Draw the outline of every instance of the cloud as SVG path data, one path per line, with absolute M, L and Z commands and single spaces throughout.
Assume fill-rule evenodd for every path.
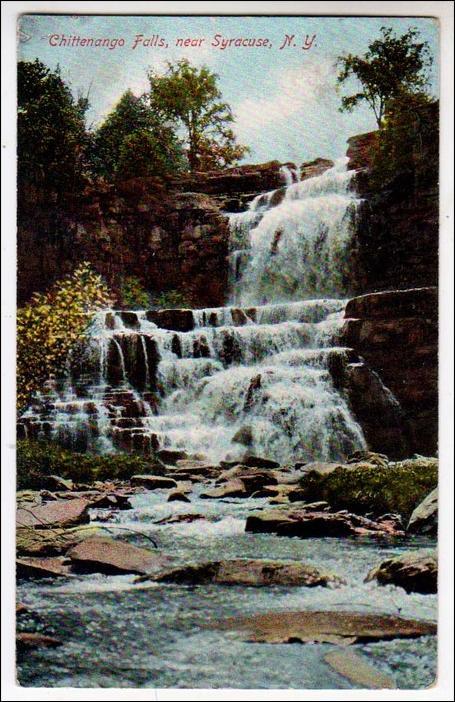
M 273 125 L 277 126 L 316 108 L 327 108 L 327 100 L 332 101 L 335 85 L 334 70 L 331 60 L 309 62 L 302 66 L 288 68 L 273 71 L 267 81 L 267 87 L 262 92 L 262 96 L 245 98 L 234 111 L 236 118 L 236 129 L 239 135 L 244 139 L 258 130 Z

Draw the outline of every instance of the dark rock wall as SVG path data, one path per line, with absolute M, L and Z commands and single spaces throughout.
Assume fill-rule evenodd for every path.
M 349 168 L 357 169 L 356 188 L 363 200 L 358 213 L 355 266 L 356 270 L 355 292 L 360 293 L 393 289 L 403 289 L 421 286 L 437 286 L 438 276 L 439 194 L 438 188 L 436 156 L 432 152 L 428 154 L 427 172 L 396 171 L 392 180 L 379 184 L 372 179 L 373 149 L 378 139 L 376 132 L 351 137 L 348 141 Z M 435 127 L 433 149 L 437 148 L 437 113 L 434 117 Z
M 385 386 L 391 390 L 401 406 L 408 455 L 415 452 L 425 455 L 434 455 L 437 450 L 438 406 L 438 382 L 437 359 L 438 337 L 438 297 L 436 288 L 422 288 L 369 294 L 352 299 L 347 305 L 341 343 L 355 350 L 378 375 Z M 353 408 L 364 428 L 368 441 L 368 428 L 370 424 L 382 423 L 387 428 L 388 417 L 379 412 L 368 388 L 362 385 L 364 372 L 359 379 L 354 375 L 352 388 Z M 392 421 L 390 437 L 392 444 L 396 439 L 398 455 L 404 436 L 393 435 L 399 428 L 400 422 Z M 379 398 L 379 393 L 373 393 L 374 397 Z

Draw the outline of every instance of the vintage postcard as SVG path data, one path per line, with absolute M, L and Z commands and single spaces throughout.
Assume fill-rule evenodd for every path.
M 422 690 L 435 684 L 437 672 L 439 97 L 439 22 L 433 17 L 391 17 L 385 16 L 228 16 L 24 14 L 18 18 L 17 89 L 17 681 L 24 688 L 148 688 L 339 690 Z

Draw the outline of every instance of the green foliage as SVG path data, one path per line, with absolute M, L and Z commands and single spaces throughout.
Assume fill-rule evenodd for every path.
M 113 305 L 108 290 L 101 277 L 91 269 L 89 264 L 85 262 L 78 266 L 72 274 L 59 281 L 46 293 L 34 293 L 30 303 L 17 311 L 17 401 L 19 410 L 24 407 L 33 393 L 37 390 L 53 375 L 62 375 L 69 352 L 75 349 L 83 337 L 93 313 L 98 309 Z
M 165 309 L 174 309 L 191 307 L 191 303 L 185 296 L 185 294 L 178 290 L 171 290 L 167 291 L 164 291 L 160 293 L 152 299 L 152 303 L 153 307 L 157 307 Z
M 140 280 L 134 276 L 127 276 L 124 280 L 120 290 L 120 296 L 122 307 L 129 310 L 138 309 L 146 309 L 151 306 L 150 295 L 144 288 Z
M 392 182 L 395 177 L 407 174 L 410 183 L 416 190 L 428 185 L 436 186 L 438 180 L 439 164 L 439 126 L 438 103 L 431 101 L 429 97 L 423 93 L 410 94 L 406 93 L 392 99 L 388 103 L 373 155 L 373 162 L 370 175 L 371 186 L 379 189 Z
M 234 120 L 230 106 L 221 100 L 222 96 L 217 84 L 218 75 L 212 72 L 205 66 L 198 68 L 194 66 L 185 58 L 174 64 L 169 61 L 167 71 L 161 75 L 152 70 L 149 74 L 150 86 L 150 105 L 163 121 L 170 120 L 174 121 L 184 127 L 190 170 L 206 170 L 210 168 L 223 167 L 233 164 L 247 152 L 249 148 L 236 144 L 234 132 L 228 127 Z
M 79 453 L 65 449 L 54 443 L 43 441 L 33 441 L 24 439 L 17 442 L 17 489 L 43 489 L 46 476 L 55 475 L 72 480 L 77 483 L 90 483 L 96 480 L 128 480 L 132 475 L 153 472 L 156 461 L 152 458 L 147 459 L 134 454 L 124 454 L 102 455 L 87 453 Z
M 389 101 L 404 93 L 422 92 L 428 82 L 428 70 L 432 64 L 428 43 L 416 41 L 420 33 L 412 27 L 402 36 L 397 37 L 391 28 L 381 27 L 381 38 L 372 42 L 363 57 L 350 54 L 339 56 L 337 65 L 341 67 L 337 79 L 339 85 L 354 77 L 362 88 L 352 95 L 342 97 L 340 111 L 352 111 L 360 102 L 365 101 L 374 112 L 379 127 L 381 127 L 383 117 Z
M 109 178 L 127 178 L 156 175 L 161 176 L 180 170 L 184 163 L 182 149 L 171 124 L 167 124 L 160 120 L 148 104 L 145 96 L 137 97 L 128 89 L 96 132 L 93 141 L 93 161 L 95 170 Z
M 438 485 L 438 467 L 436 459 L 413 459 L 403 461 L 383 467 L 377 466 L 362 466 L 358 468 L 339 467 L 329 474 L 322 475 L 312 471 L 302 479 L 301 484 L 305 494 L 304 499 L 310 501 L 325 500 L 335 509 L 346 509 L 358 514 L 371 512 L 377 516 L 391 512 L 400 514 L 407 519 L 418 504 Z
M 52 71 L 37 59 L 33 62 L 18 62 L 18 120 L 17 124 L 18 152 L 18 172 L 19 184 L 23 181 L 30 183 L 48 187 L 57 192 L 79 189 L 85 166 L 85 152 L 88 136 L 85 129 L 84 115 L 88 107 L 88 101 L 84 98 L 74 99 L 70 90 L 61 79 L 59 70 Z

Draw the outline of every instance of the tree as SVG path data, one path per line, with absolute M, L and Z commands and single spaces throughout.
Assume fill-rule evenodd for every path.
M 59 69 L 52 71 L 37 59 L 33 62 L 18 62 L 18 172 L 19 184 L 25 182 L 48 187 L 57 192 L 78 189 L 85 167 L 85 150 L 87 143 L 87 133 L 85 127 L 85 113 L 89 106 L 86 98 L 75 99 L 61 78 Z
M 89 263 L 85 262 L 77 267 L 72 274 L 54 284 L 47 293 L 34 293 L 30 303 L 18 310 L 17 317 L 17 403 L 19 410 L 24 409 L 34 392 L 40 389 L 50 376 L 63 374 L 68 355 L 83 339 L 94 312 L 112 305 L 112 301 L 109 291 L 100 275 L 92 270 Z
M 339 56 L 337 62 L 341 69 L 337 77 L 338 85 L 344 84 L 348 79 L 355 78 L 361 85 L 361 90 L 353 95 L 342 97 L 340 111 L 351 111 L 364 100 L 373 111 L 380 129 L 388 101 L 404 93 L 410 94 L 423 91 L 428 82 L 428 70 L 432 64 L 428 43 L 416 41 L 420 33 L 414 28 L 410 28 L 403 36 L 397 37 L 391 28 L 381 27 L 381 37 L 370 44 L 366 53 L 362 57 L 350 54 Z
M 183 156 L 181 144 L 177 138 L 172 124 L 166 123 L 158 117 L 148 103 L 147 96 L 136 96 L 128 89 L 94 135 L 93 160 L 95 170 L 108 177 L 116 176 L 126 178 L 141 176 L 156 175 L 160 176 L 181 169 L 183 162 Z
M 236 162 L 248 151 L 247 147 L 236 144 L 234 133 L 228 127 L 234 120 L 230 106 L 221 100 L 222 96 L 217 84 L 218 75 L 212 72 L 205 66 L 198 68 L 190 64 L 187 59 L 183 59 L 174 64 L 169 61 L 167 71 L 162 75 L 153 71 L 149 72 L 150 88 L 150 104 L 163 119 L 176 120 L 184 129 L 189 166 L 191 170 L 228 166 Z

